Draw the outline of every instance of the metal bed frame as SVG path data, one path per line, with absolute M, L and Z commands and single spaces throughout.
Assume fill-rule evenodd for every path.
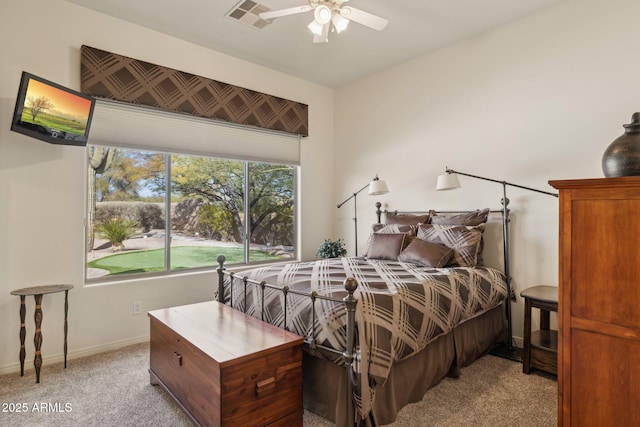
M 316 311 L 315 304 L 318 299 L 344 304 L 346 315 L 346 344 L 344 352 L 316 343 L 315 329 L 312 329 L 311 337 L 305 337 L 304 344 L 313 349 L 321 349 L 342 356 L 347 374 L 347 396 L 351 397 L 354 384 L 352 365 L 355 355 L 355 312 L 358 299 L 353 295 L 358 286 L 355 278 L 346 278 L 343 285 L 348 295 L 341 299 L 319 295 L 316 291 L 308 292 L 291 289 L 287 286 L 281 287 L 269 284 L 264 281 L 258 281 L 250 279 L 242 276 L 244 305 L 246 311 L 247 305 L 246 301 L 248 285 L 259 286 L 261 294 L 261 320 L 264 320 L 264 294 L 267 288 L 280 291 L 284 294 L 284 321 L 285 329 L 289 330 L 287 323 L 287 294 L 293 294 L 310 298 L 312 302 L 312 325 L 315 325 Z M 219 279 L 217 298 L 218 302 L 224 303 L 224 285 L 225 273 L 230 279 L 230 296 L 233 297 L 233 288 L 235 273 L 226 271 L 223 263 L 227 260 L 223 254 L 217 257 L 218 266 L 217 270 Z M 349 398 L 347 404 L 346 416 L 342 423 L 336 420 L 338 426 L 356 426 L 356 420 L 355 407 L 353 399 Z M 233 308 L 233 299 L 229 302 Z
M 270 284 L 265 281 L 259 281 L 227 271 L 224 265 L 226 258 L 223 254 L 217 257 L 218 288 L 217 301 L 224 304 L 224 288 L 225 276 L 230 277 L 230 298 L 233 298 L 234 278 L 242 278 L 244 305 L 246 312 L 247 285 L 260 287 L 261 303 L 261 320 L 264 320 L 264 296 L 267 289 L 279 291 L 284 294 L 284 328 L 289 331 L 287 323 L 287 295 L 292 294 L 310 298 L 312 303 L 312 325 L 315 325 L 316 308 L 315 304 L 318 299 L 343 304 L 346 313 L 345 348 L 343 352 L 316 342 L 315 328 L 311 332 L 311 337 L 305 337 L 304 344 L 312 349 L 320 349 L 338 355 L 343 358 L 347 376 L 347 401 L 344 420 L 335 420 L 338 427 L 357 426 L 355 406 L 352 396 L 355 383 L 352 367 L 355 356 L 355 312 L 358 301 L 354 294 L 358 286 L 356 279 L 350 277 L 344 280 L 344 285 L 347 295 L 343 299 L 320 295 L 315 291 L 310 292 L 291 289 L 287 286 L 281 287 Z M 509 272 L 508 245 L 508 212 L 505 216 L 505 210 L 490 210 L 491 213 L 501 212 L 503 220 L 504 266 L 507 288 L 507 297 L 505 301 L 508 328 L 509 346 L 511 346 L 511 322 L 509 296 L 511 294 Z M 379 224 L 383 213 L 392 212 L 396 214 L 425 214 L 425 211 L 381 211 L 381 202 L 376 202 L 376 215 Z M 467 211 L 436 211 L 437 213 L 456 214 L 471 212 Z M 229 302 L 233 307 L 233 299 Z

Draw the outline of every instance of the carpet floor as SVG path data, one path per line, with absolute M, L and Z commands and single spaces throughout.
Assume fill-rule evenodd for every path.
M 48 426 L 119 426 L 192 426 L 189 420 L 161 387 L 149 385 L 149 344 L 143 343 L 87 357 L 69 360 L 67 369 L 60 363 L 42 366 L 40 385 L 36 384 L 34 368 L 26 370 L 22 378 L 17 372 L 0 376 L 0 427 Z M 522 364 L 488 354 L 462 370 L 459 378 L 446 378 L 427 393 L 421 401 L 407 406 L 399 414 L 392 427 L 445 426 L 510 426 L 544 427 L 557 425 L 557 384 L 554 378 L 544 375 L 522 374 Z M 305 410 L 304 427 L 332 427 L 332 423 Z

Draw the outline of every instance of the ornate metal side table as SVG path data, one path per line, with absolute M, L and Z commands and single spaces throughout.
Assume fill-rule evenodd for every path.
M 25 320 L 26 311 L 25 296 L 33 295 L 35 299 L 35 311 L 34 315 L 35 325 L 35 331 L 34 340 L 35 350 L 34 365 L 36 373 L 36 383 L 40 383 L 40 371 L 42 364 L 41 346 L 42 342 L 42 336 L 41 327 L 43 314 L 42 313 L 42 299 L 44 294 L 55 293 L 65 291 L 64 318 L 64 367 L 66 370 L 67 364 L 67 334 L 68 328 L 67 324 L 68 304 L 68 291 L 73 288 L 73 285 L 64 285 L 48 285 L 24 288 L 12 291 L 11 294 L 20 296 L 21 301 L 20 310 L 21 327 L 20 328 L 20 354 L 21 376 L 24 376 L 25 346 L 25 339 L 26 335 Z

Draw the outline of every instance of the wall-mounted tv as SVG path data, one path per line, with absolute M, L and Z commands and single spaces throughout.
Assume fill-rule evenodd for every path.
M 70 89 L 23 71 L 11 126 L 11 130 L 49 143 L 58 144 L 84 146 L 87 142 L 95 101 L 92 97 Z

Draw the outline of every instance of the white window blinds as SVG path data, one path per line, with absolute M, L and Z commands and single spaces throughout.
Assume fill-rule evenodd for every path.
M 224 158 L 296 165 L 300 164 L 299 136 L 286 133 L 232 124 L 224 122 L 114 101 L 97 98 L 88 140 L 88 144 L 144 149 L 167 152 L 204 155 Z

